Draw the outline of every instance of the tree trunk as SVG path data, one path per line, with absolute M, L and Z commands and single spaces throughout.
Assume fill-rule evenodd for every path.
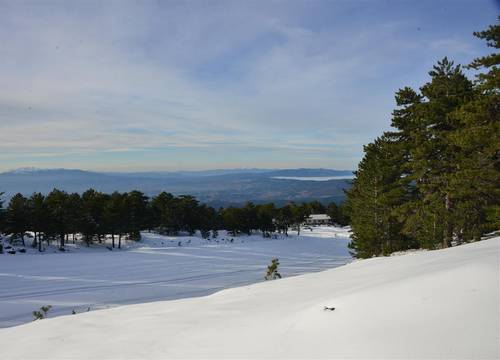
M 38 245 L 38 251 L 41 252 L 42 252 L 42 237 L 41 239 L 39 234 Z
M 448 194 L 446 194 L 445 197 L 445 207 L 446 211 L 445 224 L 445 234 L 444 234 L 442 247 L 445 248 L 449 247 L 451 245 L 452 231 L 453 233 L 452 227 L 450 223 L 450 217 L 451 201 Z
M 392 251 L 391 236 L 390 224 L 388 220 L 387 219 L 387 224 L 386 245 L 386 250 L 388 256 Z
M 115 235 L 116 234 L 112 233 L 112 248 L 115 248 Z
M 122 234 L 119 234 L 118 247 L 120 250 L 121 248 L 121 242 Z
M 433 242 L 432 246 L 434 249 L 437 245 L 435 244 L 437 244 L 436 239 L 436 215 L 437 214 L 433 213 Z

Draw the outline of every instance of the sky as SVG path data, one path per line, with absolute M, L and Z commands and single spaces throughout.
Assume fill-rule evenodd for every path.
M 500 2 L 492 0 L 406 1 L 402 0 L 260 1 L 43 1 L 0 0 L 0 171 L 22 167 L 63 168 L 115 171 L 182 170 L 226 168 L 270 168 L 321 167 L 339 169 L 355 169 L 363 153 L 363 146 L 389 128 L 395 92 L 405 86 L 419 87 L 428 80 L 428 72 L 437 61 L 445 56 L 463 64 L 493 51 L 471 33 L 495 23 L 500 10 Z

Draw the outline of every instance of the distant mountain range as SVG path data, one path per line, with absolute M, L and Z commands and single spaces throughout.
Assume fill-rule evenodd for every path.
M 156 195 L 163 190 L 177 195 L 186 194 L 193 195 L 201 201 L 213 206 L 239 205 L 247 201 L 252 201 L 256 203 L 271 202 L 282 204 L 288 201 L 304 201 L 319 200 L 323 202 L 340 201 L 344 198 L 343 190 L 349 187 L 349 180 L 352 176 L 352 170 L 311 169 L 229 169 L 194 171 L 162 172 L 133 172 L 129 173 L 111 172 L 96 172 L 73 169 L 48 169 L 22 168 L 0 173 L 0 192 L 5 192 L 4 199 L 8 199 L 16 193 L 28 195 L 34 192 L 48 193 L 54 188 L 71 192 L 81 193 L 90 188 L 105 192 L 139 190 L 150 196 Z

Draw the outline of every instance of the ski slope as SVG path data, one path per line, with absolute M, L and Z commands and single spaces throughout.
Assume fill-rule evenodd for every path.
M 301 358 L 460 359 L 499 359 L 500 277 L 500 237 L 449 249 L 358 261 L 331 270 L 224 290 L 205 297 L 133 305 L 40 321 L 0 330 L 0 343 L 4 358 L 13 359 L 43 358 L 48 359 L 83 359 L 248 358 Z M 335 307 L 334 311 L 323 310 L 325 306 Z
M 104 245 L 88 247 L 68 244 L 66 253 L 60 253 L 54 246 L 40 255 L 36 250 L 28 248 L 28 254 L 0 255 L 0 327 L 13 326 L 33 320 L 32 312 L 45 305 L 53 305 L 48 317 L 71 314 L 74 309 L 77 313 L 120 305 L 207 295 L 223 289 L 263 281 L 267 265 L 273 257 L 278 257 L 281 263 L 280 270 L 285 277 L 332 268 L 352 261 L 347 249 L 348 229 L 331 227 L 316 227 L 314 231 L 304 230 L 301 236 L 280 236 L 276 239 L 265 239 L 258 235 L 232 237 L 222 230 L 217 239 L 204 240 L 198 236 L 182 236 L 170 237 L 144 232 L 142 242 L 127 242 L 122 250 L 108 251 Z

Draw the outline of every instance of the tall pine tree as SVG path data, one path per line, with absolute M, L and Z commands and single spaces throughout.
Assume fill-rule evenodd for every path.
M 397 141 L 389 132 L 364 148 L 365 154 L 358 167 L 351 189 L 347 191 L 348 202 L 351 218 L 351 225 L 353 232 L 350 248 L 354 250 L 354 254 L 358 257 L 365 258 L 380 255 L 386 255 L 392 252 L 409 246 L 401 232 L 402 223 L 398 219 L 395 211 L 401 204 L 405 195 L 405 189 L 401 182 L 402 158 Z

